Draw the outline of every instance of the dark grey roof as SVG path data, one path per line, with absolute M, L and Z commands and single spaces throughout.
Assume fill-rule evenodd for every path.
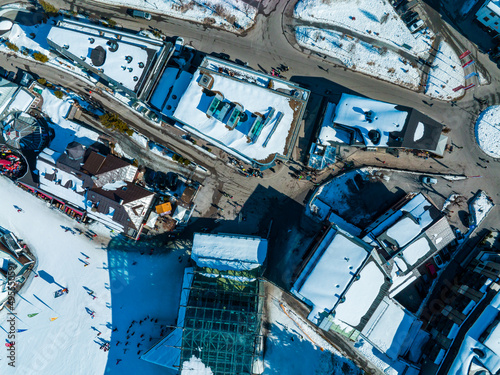
M 410 149 L 415 149 L 432 151 L 436 149 L 439 141 L 443 126 L 443 125 L 420 112 L 414 109 L 406 107 L 401 107 L 409 113 L 403 129 L 401 132 L 392 132 L 388 143 L 389 147 L 402 147 Z M 416 134 L 419 123 L 424 124 L 423 135 Z
M 77 161 L 78 160 L 82 160 L 83 162 L 83 158 L 85 154 L 85 149 L 82 144 L 79 143 L 75 141 L 73 141 L 67 145 L 65 153 L 66 153 L 69 159 Z
M 90 57 L 94 66 L 98 67 L 103 65 L 106 59 L 106 51 L 102 46 L 98 46 L 94 48 L 91 51 Z

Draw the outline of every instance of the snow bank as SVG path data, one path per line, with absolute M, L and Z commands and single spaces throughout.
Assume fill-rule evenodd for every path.
M 370 44 L 336 31 L 328 30 L 324 30 L 312 27 L 299 26 L 295 28 L 296 38 L 299 44 L 309 49 L 326 54 L 341 61 L 343 65 L 350 69 L 364 73 L 414 90 L 418 89 L 420 82 L 420 72 L 397 53 L 386 48 L 378 48 Z
M 491 157 L 500 158 L 500 105 L 495 105 L 488 108 L 481 113 L 476 123 L 475 129 L 476 139 L 481 149 Z
M 409 30 L 390 4 L 384 0 L 358 0 L 354 2 L 350 0 L 338 0 L 334 1 L 322 0 L 302 0 L 297 3 L 294 14 L 294 17 L 307 21 L 319 23 L 324 23 L 335 27 L 339 27 L 350 30 L 362 35 L 388 43 L 398 48 L 403 48 L 404 43 L 412 49 L 406 51 L 416 56 L 420 56 L 424 55 L 429 51 L 430 43 L 420 34 L 411 34 Z
M 219 27 L 238 32 L 244 31 L 253 25 L 257 13 L 257 9 L 248 5 L 242 0 L 212 0 L 196 1 L 190 0 L 186 1 L 166 0 L 97 0 L 95 1 L 108 4 L 115 4 L 127 6 L 145 11 L 163 14 L 173 17 Z
M 450 100 L 461 97 L 464 93 L 463 88 L 455 92 L 452 89 L 458 86 L 465 85 L 465 79 L 464 70 L 461 65 L 460 59 L 450 45 L 443 41 L 439 45 L 433 65 L 429 71 L 427 84 L 425 92 L 426 95 L 436 98 Z

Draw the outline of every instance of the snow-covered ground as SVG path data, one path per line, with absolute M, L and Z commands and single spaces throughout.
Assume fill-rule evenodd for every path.
M 241 32 L 251 27 L 254 23 L 255 18 L 257 14 L 257 9 L 242 0 L 206 0 L 202 1 L 186 0 L 95 0 L 107 4 L 118 4 L 154 13 L 165 14 L 169 16 L 224 28 L 236 32 Z
M 424 56 L 428 53 L 431 43 L 420 33 L 412 34 L 394 10 L 392 6 L 385 0 L 302 0 L 297 3 L 294 14 L 295 18 L 315 23 L 321 23 L 335 27 L 350 30 L 360 35 L 379 40 L 389 44 L 397 48 L 404 49 L 403 44 L 411 47 L 407 52 L 416 56 Z
M 100 226 L 90 227 L 98 236 L 91 241 L 87 236 L 65 231 L 62 227 L 77 227 L 84 231 L 88 229 L 56 210 L 50 210 L 44 202 L 18 188 L 6 178 L 0 178 L 0 192 L 3 198 L 0 203 L 0 225 L 10 230 L 27 242 L 37 258 L 36 277 L 32 274 L 16 300 L 16 329 L 27 329 L 16 336 L 16 370 L 11 369 L 5 360 L 0 361 L 0 374 L 97 374 L 108 373 L 122 374 L 131 373 L 165 374 L 165 369 L 147 363 L 139 359 L 138 350 L 144 351 L 159 340 L 162 326 L 174 323 L 177 312 L 180 287 L 185 261 L 179 262 L 178 257 L 182 255 L 182 250 L 164 253 L 162 244 L 147 244 L 137 245 L 116 237 L 110 239 L 109 231 Z M 6 310 L 0 312 L 0 327 L 8 330 Z M 54 299 L 54 291 L 67 287 L 70 293 Z M 108 353 L 99 349 L 101 342 L 111 341 L 111 348 Z M 136 321 L 130 331 L 131 337 L 127 340 L 127 330 L 132 320 Z M 25 212 L 17 213 L 12 204 L 20 206 Z M 88 291 L 93 291 L 96 299 L 89 296 Z M 1 332 L 2 341 L 7 338 L 6 333 Z M 139 324 L 148 314 L 150 319 Z M 90 311 L 95 311 L 95 318 L 91 318 Z M 154 248 L 153 255 L 149 255 L 150 248 Z M 30 318 L 27 314 L 38 314 Z M 139 249 L 146 253 L 141 255 Z
M 346 67 L 390 82 L 416 90 L 420 83 L 420 75 L 419 70 L 414 67 L 395 52 L 386 48 L 378 48 L 370 44 L 336 31 L 319 29 L 312 27 L 300 26 L 295 29 L 297 42 L 306 48 L 323 53 L 340 60 Z
M 273 299 L 268 305 L 269 309 L 268 314 L 270 324 L 270 332 L 266 339 L 266 349 L 264 357 L 264 370 L 263 375 L 276 375 L 280 374 L 295 375 L 326 375 L 353 375 L 362 373 L 351 361 L 344 357 L 310 327 L 308 323 L 299 317 L 289 308 L 285 305 L 286 315 L 277 299 Z
M 425 93 L 429 96 L 436 98 L 449 100 L 460 97 L 464 94 L 463 88 L 455 92 L 452 89 L 465 84 L 464 71 L 459 58 L 455 52 L 448 43 L 442 41 L 439 45 L 437 53 L 432 67 L 429 72 Z
M 500 105 L 496 105 L 488 108 L 481 113 L 476 123 L 475 130 L 477 142 L 482 150 L 491 157 L 500 158 Z

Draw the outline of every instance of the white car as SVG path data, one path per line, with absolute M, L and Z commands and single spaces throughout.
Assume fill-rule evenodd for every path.
M 175 55 L 179 56 L 182 51 L 184 44 L 184 39 L 181 37 L 177 37 L 174 47 L 175 49 Z
M 418 21 L 414 23 L 409 26 L 409 29 L 411 33 L 414 33 L 421 29 L 424 25 L 424 21 L 422 20 L 418 20 Z
M 422 183 L 431 185 L 436 184 L 438 183 L 437 179 L 432 177 L 425 176 L 421 178 Z

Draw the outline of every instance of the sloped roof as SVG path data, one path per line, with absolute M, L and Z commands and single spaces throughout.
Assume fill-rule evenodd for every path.
M 217 269 L 221 271 L 228 270 L 249 270 L 254 269 L 262 265 L 265 259 L 267 252 L 267 240 L 258 237 L 224 234 L 209 234 L 195 233 L 193 241 L 192 252 L 191 257 L 199 267 L 207 267 Z

